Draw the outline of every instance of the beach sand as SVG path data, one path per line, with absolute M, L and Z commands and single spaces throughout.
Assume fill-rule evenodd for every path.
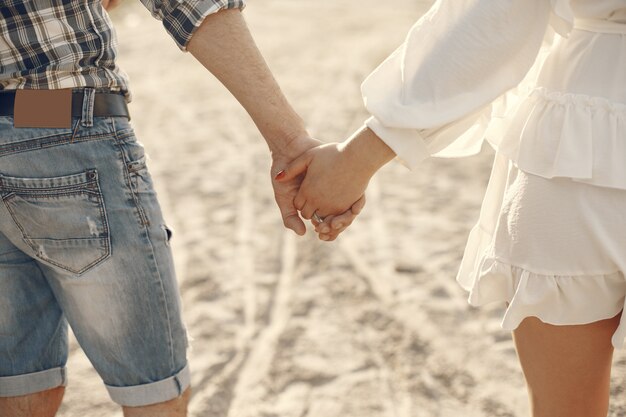
M 528 415 L 526 392 L 510 334 L 500 329 L 503 305 L 472 309 L 454 279 L 470 227 L 476 222 L 493 155 L 489 148 L 476 157 L 459 160 L 430 160 L 413 173 L 398 163 L 388 164 L 371 182 L 366 210 L 352 227 L 335 243 L 322 243 L 311 233 L 301 239 L 284 229 L 273 200 L 267 148 L 251 121 L 228 92 L 189 55 L 181 53 L 156 20 L 136 1 L 125 2 L 113 15 L 120 41 L 120 65 L 131 75 L 133 124 L 150 157 L 149 162 L 166 218 L 174 230 L 173 243 L 186 325 L 192 338 L 190 356 L 193 388 L 190 415 L 196 417 L 503 417 Z M 391 7 L 374 0 L 252 0 L 244 14 L 262 49 L 288 97 L 310 126 L 311 134 L 325 141 L 342 140 L 366 119 L 359 88 L 364 77 L 400 44 L 411 24 L 425 11 L 431 2 L 396 0 Z M 120 417 L 122 412 L 109 399 L 102 383 L 76 343 L 72 340 L 67 393 L 59 417 Z M 626 416 L 626 398 L 621 394 L 626 381 L 626 353 L 616 352 L 611 416 Z

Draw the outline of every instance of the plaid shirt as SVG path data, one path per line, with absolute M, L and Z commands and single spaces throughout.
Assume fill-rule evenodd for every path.
M 100 0 L 0 0 L 0 89 L 54 89 L 80 87 L 104 88 L 128 92 L 128 80 L 126 74 L 116 65 L 117 45 L 116 35 L 108 15 L 103 8 Z M 185 50 L 193 32 L 209 14 L 228 8 L 244 8 L 244 0 L 141 0 L 155 18 L 161 21 L 180 49 Z

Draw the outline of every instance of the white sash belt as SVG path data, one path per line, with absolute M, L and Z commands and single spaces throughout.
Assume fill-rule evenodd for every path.
M 603 33 L 622 34 L 626 34 L 626 23 L 621 23 L 607 20 L 599 19 L 576 19 L 574 23 L 574 28 L 577 29 L 593 32 Z

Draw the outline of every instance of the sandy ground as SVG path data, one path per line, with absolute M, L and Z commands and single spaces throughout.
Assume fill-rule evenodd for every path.
M 415 173 L 395 163 L 385 167 L 370 185 L 368 206 L 359 220 L 337 243 L 318 242 L 312 234 L 301 239 L 283 229 L 269 183 L 267 148 L 246 115 L 229 95 L 190 55 L 180 53 L 159 25 L 138 2 L 129 2 L 114 14 L 120 41 L 120 62 L 133 79 L 133 122 L 151 157 L 150 164 L 168 221 L 175 230 L 173 241 L 186 322 L 193 340 L 190 354 L 194 392 L 190 408 L 190 416 L 233 417 L 305 417 L 524 416 L 528 413 L 524 384 L 510 335 L 499 328 L 502 306 L 472 309 L 454 279 L 469 228 L 476 220 L 492 157 L 490 150 L 467 160 L 431 160 Z M 255 0 L 249 5 L 245 16 L 283 87 L 318 139 L 341 140 L 366 119 L 359 92 L 360 82 L 402 39 L 413 21 L 427 8 L 429 1 L 396 0 L 390 8 L 374 0 Z M 122 416 L 75 341 L 68 365 L 70 381 L 60 417 Z M 626 415 L 626 400 L 621 393 L 625 384 L 626 354 L 616 354 L 611 417 Z

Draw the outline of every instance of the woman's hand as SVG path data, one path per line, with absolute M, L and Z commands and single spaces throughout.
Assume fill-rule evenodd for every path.
M 324 218 L 322 223 L 317 223 L 314 218 L 311 220 L 314 226 L 319 239 L 325 241 L 333 241 L 348 228 L 360 213 L 364 207 L 366 202 L 366 198 L 364 194 L 348 211 L 338 215 L 331 215 Z
M 294 200 L 298 192 L 303 177 L 296 176 L 289 180 L 279 181 L 275 178 L 277 174 L 291 163 L 295 159 L 308 150 L 320 145 L 322 143 L 308 136 L 302 135 L 290 141 L 288 146 L 282 148 L 272 149 L 271 155 L 272 157 L 271 176 L 275 199 L 281 213 L 284 226 L 299 235 L 303 235 L 306 231 L 306 227 L 294 205 Z
M 270 147 L 273 161 L 271 171 L 276 202 L 280 209 L 285 227 L 292 230 L 299 235 L 303 235 L 306 231 L 306 227 L 299 214 L 295 204 L 304 176 L 294 173 L 290 179 L 284 178 L 287 167 L 299 157 L 305 155 L 307 151 L 323 146 L 321 142 L 311 138 L 306 133 L 302 133 L 291 140 L 288 145 L 281 148 Z M 361 211 L 365 203 L 365 198 L 361 197 L 354 205 L 350 204 L 347 209 L 343 211 L 330 224 L 331 218 L 321 225 L 313 220 L 312 224 L 316 227 L 320 226 L 325 231 L 319 235 L 321 240 L 333 240 L 351 224 Z M 326 230 L 325 224 L 329 226 L 331 230 Z

